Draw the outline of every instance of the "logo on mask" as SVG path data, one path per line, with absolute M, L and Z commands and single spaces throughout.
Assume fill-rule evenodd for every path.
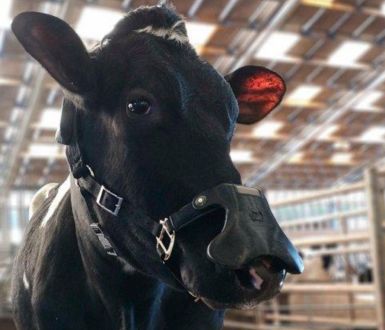
M 257 210 L 251 210 L 249 213 L 250 219 L 254 222 L 263 222 L 263 213 L 262 215 L 261 211 Z

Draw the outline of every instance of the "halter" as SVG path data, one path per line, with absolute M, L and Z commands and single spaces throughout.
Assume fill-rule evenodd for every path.
M 71 101 L 64 99 L 62 107 L 62 116 L 59 130 L 57 131 L 56 138 L 56 142 L 66 145 L 66 154 L 71 173 L 77 186 L 79 187 L 82 198 L 86 199 L 85 192 L 88 196 L 92 196 L 97 205 L 104 211 L 115 217 L 120 217 L 123 208 L 129 209 L 129 202 L 96 180 L 94 171 L 84 160 L 79 144 L 78 129 L 78 111 Z M 166 229 L 167 223 L 167 219 L 157 222 L 152 220 L 152 225 L 146 229 L 154 235 L 154 246 L 160 257 L 159 262 L 162 263 L 165 273 L 168 274 L 166 282 L 176 288 L 183 291 L 188 291 L 192 296 L 196 298 L 185 286 L 178 275 L 167 262 L 170 258 L 173 248 L 175 240 L 175 233 L 170 233 L 171 239 L 169 245 L 165 240 L 165 234 L 170 232 Z M 102 226 L 99 222 L 94 220 L 96 217 L 91 215 L 90 211 L 86 205 L 83 210 L 91 221 L 89 225 L 92 230 L 95 234 L 102 247 L 108 256 L 118 258 L 119 255 L 111 239 L 104 232 Z
M 192 201 L 171 215 L 158 221 L 150 221 L 151 225 L 145 229 L 154 235 L 154 246 L 159 256 L 159 261 L 165 265 L 169 275 L 167 281 L 180 289 L 189 291 L 174 270 L 169 262 L 175 246 L 177 232 L 203 216 L 216 210 L 221 209 L 225 211 L 224 225 L 221 232 L 208 244 L 207 251 L 208 258 L 215 262 L 231 269 L 240 269 L 252 261 L 265 256 L 271 256 L 280 262 L 285 264 L 285 269 L 289 272 L 295 274 L 301 273 L 303 269 L 303 263 L 297 251 L 281 229 L 271 211 L 261 188 L 252 188 L 224 183 L 203 192 L 197 196 Z M 122 209 L 130 207 L 129 202 L 96 180 L 94 172 L 84 161 L 78 139 L 77 108 L 69 101 L 64 100 L 61 125 L 57 137 L 57 141 L 67 145 L 66 153 L 72 174 L 84 200 L 84 191 L 93 197 L 97 205 L 104 211 L 115 217 L 119 217 Z M 113 257 L 118 257 L 118 253 L 113 243 L 102 230 L 102 226 L 98 222 L 94 222 L 89 225 L 96 235 L 107 254 Z M 90 211 L 86 205 L 87 218 L 92 219 Z

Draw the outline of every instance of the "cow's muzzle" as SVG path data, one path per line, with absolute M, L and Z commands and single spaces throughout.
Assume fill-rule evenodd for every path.
M 224 209 L 224 225 L 220 233 L 208 244 L 207 251 L 208 258 L 216 263 L 235 270 L 243 269 L 258 261 L 270 260 L 274 267 L 285 270 L 290 273 L 297 274 L 303 272 L 303 262 L 297 251 L 281 229 L 271 211 L 262 189 L 252 188 L 231 184 L 222 184 L 203 192 L 194 198 L 192 202 L 185 206 L 162 222 L 162 229 L 157 240 L 158 252 L 165 261 L 171 256 L 173 246 L 178 231 L 204 216 L 219 209 Z

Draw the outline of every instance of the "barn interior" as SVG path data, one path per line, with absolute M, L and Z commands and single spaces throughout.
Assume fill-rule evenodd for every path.
M 381 0 L 173 0 L 176 10 L 185 17 L 190 41 L 200 56 L 224 75 L 243 65 L 264 66 L 279 73 L 287 84 L 287 93 L 280 106 L 259 123 L 252 125 L 238 125 L 231 147 L 231 156 L 245 184 L 252 187 L 261 186 L 265 189 L 274 214 L 284 230 L 304 256 L 305 270 L 302 275 L 288 278 L 279 296 L 262 304 L 255 310 L 241 311 L 231 310 L 226 313 L 224 329 L 286 330 L 317 329 L 331 330 L 344 329 L 385 329 L 385 202 L 384 197 L 385 179 L 385 2 Z M 60 122 L 62 95 L 59 85 L 20 46 L 10 28 L 12 18 L 22 11 L 40 11 L 60 17 L 74 28 L 89 48 L 101 39 L 127 11 L 143 5 L 155 5 L 156 0 L 1 0 L 0 5 L 0 330 L 13 329 L 9 292 L 12 263 L 23 238 L 25 228 L 29 220 L 28 209 L 34 193 L 46 183 L 63 181 L 69 173 L 63 146 L 55 143 L 55 134 Z

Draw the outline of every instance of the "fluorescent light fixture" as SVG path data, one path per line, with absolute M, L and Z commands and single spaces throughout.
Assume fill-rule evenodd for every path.
M 230 156 L 234 163 L 248 163 L 253 162 L 253 155 L 251 151 L 249 150 L 233 150 L 230 152 Z
M 289 103 L 304 103 L 308 102 L 312 100 L 322 91 L 322 87 L 321 86 L 313 85 L 300 85 L 291 93 L 290 93 L 286 101 Z
M 336 153 L 330 158 L 330 162 L 336 164 L 350 164 L 352 161 L 352 153 L 346 152 L 338 152 L 340 153 Z
M 368 110 L 377 111 L 381 110 L 381 108 L 377 106 L 373 105 L 384 95 L 381 91 L 373 90 L 375 91 L 369 91 L 354 105 L 354 109 L 359 110 Z
M 277 134 L 280 129 L 284 126 L 284 123 L 279 121 L 269 120 L 271 121 L 264 121 L 260 124 L 253 130 L 252 135 L 259 138 L 277 138 L 278 136 Z
M 12 0 L 3 0 L 1 1 L 0 10 L 0 29 L 9 29 L 11 22 L 11 16 Z
M 366 131 L 365 130 L 362 134 L 359 139 L 360 141 L 370 143 L 384 143 L 385 141 L 385 127 L 383 126 L 376 126 L 368 128 Z
M 60 109 L 54 108 L 48 108 L 43 111 L 42 115 L 38 124 L 38 128 L 44 129 L 55 130 L 59 128 L 61 116 L 61 112 Z
M 97 7 L 88 6 L 83 9 L 76 27 L 76 31 L 81 37 L 85 39 L 99 41 L 107 34 L 111 31 L 117 22 L 123 17 L 123 13 L 119 11 Z
M 61 156 L 60 149 L 58 145 L 51 144 L 47 144 L 33 143 L 35 144 L 30 144 L 30 145 L 26 154 L 27 157 L 32 158 L 51 158 Z
M 289 50 L 300 40 L 300 36 L 296 33 L 276 31 L 271 34 L 263 44 L 260 48 L 255 55 L 255 58 L 259 59 L 274 60 L 290 60 L 290 58 L 286 55 Z
M 345 66 L 343 67 L 350 66 L 355 66 L 359 64 L 357 62 L 361 56 L 362 56 L 370 49 L 371 45 L 370 43 L 361 41 L 352 41 L 348 40 L 350 41 L 345 41 L 330 55 L 328 59 L 328 63 L 332 65 Z
M 331 139 L 332 135 L 338 130 L 340 126 L 338 125 L 331 125 L 321 132 L 317 138 L 317 140 L 327 140 Z
M 210 39 L 216 30 L 217 26 L 213 24 L 203 23 L 191 22 L 187 22 L 186 24 L 186 28 L 189 39 L 190 42 L 192 46 L 198 50 L 204 46 Z

